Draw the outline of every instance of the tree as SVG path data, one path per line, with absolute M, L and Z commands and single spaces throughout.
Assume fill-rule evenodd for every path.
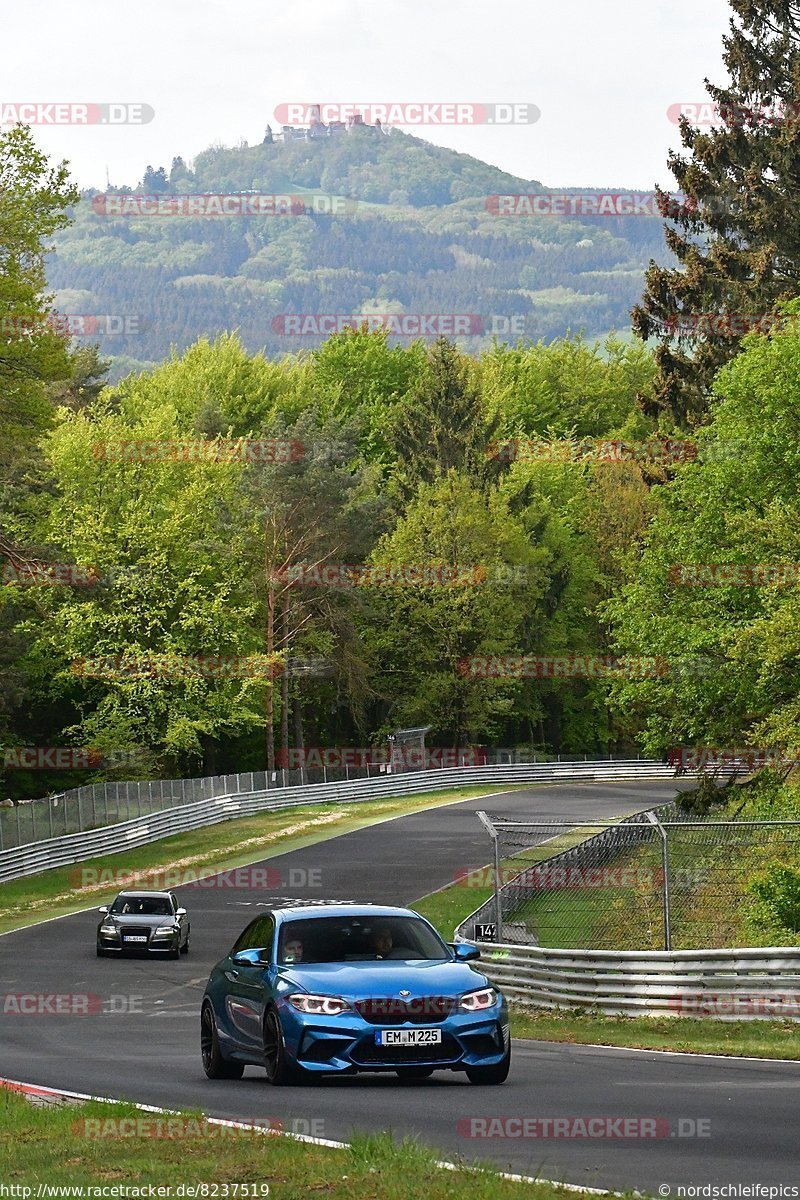
M 646 274 L 644 298 L 632 312 L 634 328 L 642 338 L 660 337 L 656 356 L 659 372 L 654 400 L 644 402 L 651 415 L 665 412 L 670 420 L 692 424 L 703 420 L 709 405 L 711 382 L 718 368 L 741 350 L 742 316 L 759 320 L 780 301 L 796 296 L 800 271 L 800 143 L 796 134 L 800 114 L 800 11 L 794 0 L 730 0 L 734 12 L 724 44 L 724 60 L 732 80 L 727 88 L 705 83 L 720 112 L 721 125 L 704 133 L 683 115 L 679 126 L 685 154 L 670 153 L 669 166 L 685 199 L 677 202 L 659 190 L 662 212 L 671 218 L 665 226 L 666 243 L 678 259 L 678 267 L 661 267 L 652 262 Z
M 745 340 L 742 353 L 721 371 L 714 385 L 714 417 L 699 438 L 700 460 L 680 467 L 674 480 L 659 490 L 660 511 L 650 528 L 642 561 L 606 612 L 614 623 L 617 652 L 659 658 L 665 667 L 662 677 L 626 682 L 617 688 L 617 704 L 629 719 L 643 722 L 646 750 L 658 753 L 678 744 L 750 745 L 795 749 L 800 713 L 800 605 L 796 574 L 800 553 L 800 505 L 796 483 L 800 461 L 800 334 L 797 329 L 800 303 L 795 302 L 786 310 L 787 326 L 769 336 L 752 335 Z
M 37 149 L 28 127 L 18 125 L 0 135 L 0 562 L 12 570 L 29 567 L 45 553 L 42 547 L 34 545 L 32 523 L 45 491 L 39 441 L 51 424 L 54 408 L 47 389 L 71 374 L 68 344 L 52 323 L 51 297 L 47 296 L 44 266 L 46 247 L 53 235 L 69 223 L 68 207 L 76 203 L 79 195 L 70 182 L 66 163 L 53 166 Z M 20 713 L 30 706 L 35 685 L 27 657 L 32 631 L 40 614 L 33 592 L 0 584 L 0 738 L 13 737 Z
M 401 582 L 373 588 L 367 640 L 376 663 L 383 704 L 383 731 L 395 725 L 433 725 L 433 736 L 456 746 L 477 738 L 492 738 L 505 726 L 520 684 L 509 677 L 482 677 L 465 669 L 466 659 L 516 653 L 523 627 L 532 617 L 547 584 L 547 552 L 531 546 L 520 523 L 514 519 L 503 496 L 495 491 L 487 498 L 467 476 L 452 469 L 445 477 L 419 484 L 418 491 L 392 533 L 381 540 L 370 560 L 375 566 L 393 568 L 429 566 L 442 570 L 441 579 L 434 572 L 429 583 Z M 509 585 L 509 577 L 520 580 L 517 586 Z
M 64 406 L 76 410 L 90 405 L 97 397 L 107 382 L 106 378 L 110 365 L 110 361 L 101 359 L 97 345 L 87 345 L 78 347 L 72 352 L 69 362 L 69 374 L 67 378 L 48 384 L 47 393 L 52 404 L 57 407 Z
M 144 192 L 149 193 L 159 193 L 166 192 L 168 185 L 168 181 L 166 171 L 164 167 L 160 167 L 154 170 L 152 166 L 148 165 L 145 171 L 141 185 Z
M 248 515 L 244 527 L 246 543 L 245 560 L 250 562 L 266 654 L 282 653 L 292 663 L 307 657 L 327 657 L 331 670 L 304 678 L 301 665 L 294 680 L 286 669 L 281 673 L 279 706 L 272 691 L 265 696 L 266 768 L 273 771 L 276 765 L 274 727 L 276 708 L 280 716 L 280 740 L 284 763 L 289 745 L 289 710 L 292 691 L 295 705 L 295 744 L 303 744 L 301 704 L 312 705 L 314 693 L 326 689 L 325 675 L 332 677 L 349 710 L 350 718 L 359 724 L 365 697 L 370 694 L 367 664 L 351 614 L 358 601 L 346 591 L 293 581 L 292 569 L 302 567 L 312 580 L 320 566 L 363 562 L 374 541 L 385 504 L 375 492 L 376 472 L 359 461 L 355 426 L 331 418 L 322 422 L 317 411 L 310 407 L 295 422 L 275 421 L 267 431 L 269 438 L 298 449 L 285 461 L 251 467 L 243 477 L 243 511 Z
M 476 481 L 484 482 L 494 473 L 488 450 L 495 424 L 487 417 L 480 392 L 472 378 L 470 365 L 454 344 L 440 336 L 428 350 L 425 371 L 415 388 L 396 408 L 390 420 L 387 439 L 397 461 L 396 478 L 402 492 L 407 496 L 413 495 L 420 484 L 430 484 L 446 477 L 451 470 L 457 469 Z

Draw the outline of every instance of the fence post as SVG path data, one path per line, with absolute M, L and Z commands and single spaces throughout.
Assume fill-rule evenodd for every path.
M 503 936 L 502 928 L 503 918 L 502 913 L 501 880 L 499 839 L 497 831 L 488 815 L 483 811 L 477 811 L 477 816 L 486 829 L 493 841 L 494 855 L 494 883 L 495 917 L 497 928 L 497 943 L 502 942 Z
M 667 952 L 672 950 L 671 938 L 670 901 L 670 872 L 668 838 L 667 832 L 653 811 L 648 811 L 646 815 L 651 824 L 656 827 L 661 838 L 662 848 L 662 875 L 663 879 L 662 886 L 664 932 L 664 948 Z

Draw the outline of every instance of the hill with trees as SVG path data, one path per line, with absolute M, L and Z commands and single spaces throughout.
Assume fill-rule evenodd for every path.
M 467 332 L 454 331 L 461 347 L 474 352 L 490 344 L 494 334 L 506 341 L 552 339 L 571 329 L 593 339 L 630 326 L 629 312 L 639 294 L 648 261 L 669 262 L 658 217 L 501 216 L 491 196 L 542 193 L 540 181 L 520 179 L 470 157 L 393 130 L 389 135 L 365 126 L 338 137 L 205 150 L 189 167 L 177 156 L 170 169 L 148 167 L 134 193 L 152 196 L 259 193 L 301 197 L 311 212 L 282 216 L 114 216 L 100 195 L 86 192 L 48 261 L 48 279 L 60 312 L 111 316 L 114 323 L 100 328 L 102 353 L 114 360 L 113 378 L 138 365 L 159 361 L 174 347 L 181 352 L 199 337 L 235 330 L 248 350 L 276 353 L 318 345 L 323 336 L 292 335 L 289 314 L 468 314 Z M 340 207 L 332 216 L 325 211 L 332 196 Z

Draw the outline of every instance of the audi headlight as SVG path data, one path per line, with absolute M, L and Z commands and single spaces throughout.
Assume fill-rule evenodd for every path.
M 108 935 L 116 935 L 118 931 L 115 925 L 111 924 L 103 924 L 100 928 L 100 933 Z
M 351 1005 L 341 997 L 335 996 L 311 994 L 293 994 L 287 997 L 288 1003 L 299 1012 L 311 1015 L 322 1015 L 329 1016 L 338 1015 L 347 1011 L 351 1010 Z
M 154 932 L 154 937 L 167 936 L 172 937 L 179 931 L 179 927 L 159 927 Z
M 460 1008 L 468 1012 L 476 1012 L 491 1008 L 498 1002 L 498 994 L 495 989 L 490 987 L 465 994 L 461 998 L 459 1004 Z

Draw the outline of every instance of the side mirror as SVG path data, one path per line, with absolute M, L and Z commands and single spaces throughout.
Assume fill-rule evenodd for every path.
M 481 958 L 481 951 L 476 947 L 466 943 L 451 944 L 456 960 L 464 962 L 474 961 Z
M 176 916 L 180 917 L 187 915 L 187 910 L 181 907 L 176 910 Z
M 236 953 L 232 957 L 232 963 L 236 965 L 245 966 L 266 966 L 269 962 L 269 952 L 264 949 L 247 949 Z
M 101 914 L 105 914 L 104 915 L 108 913 L 108 906 L 101 906 L 98 910 Z

